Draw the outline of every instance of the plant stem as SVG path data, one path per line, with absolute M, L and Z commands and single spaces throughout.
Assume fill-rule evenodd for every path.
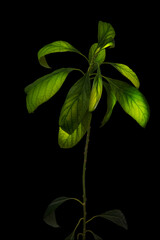
M 90 127 L 91 129 L 90 125 L 87 132 L 86 141 L 84 153 L 84 157 L 83 170 L 82 180 L 83 192 L 83 240 L 87 239 L 86 238 L 86 216 L 87 214 L 86 209 L 86 200 L 87 202 L 86 193 L 86 186 L 85 182 L 86 176 L 86 165 L 87 161 L 88 147 L 89 143 L 90 131 Z
M 86 182 L 85 184 L 86 176 L 86 167 L 88 151 L 89 139 L 90 135 L 91 123 L 88 127 L 86 139 L 86 142 L 84 152 L 84 156 L 83 171 L 82 178 L 83 194 L 83 240 L 86 240 L 86 218 L 87 214 L 86 209 L 86 204 L 87 200 L 86 195 Z M 98 55 L 98 50 L 92 57 L 91 61 L 89 65 L 88 72 L 90 74 L 94 65 L 94 61 L 97 55 Z

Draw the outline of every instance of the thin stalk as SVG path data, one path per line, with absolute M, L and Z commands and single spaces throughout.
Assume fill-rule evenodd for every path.
M 86 240 L 86 219 L 87 215 L 86 208 L 86 204 L 87 200 L 86 195 L 86 167 L 87 161 L 88 149 L 90 133 L 91 126 L 90 124 L 87 131 L 86 142 L 84 152 L 84 157 L 83 170 L 82 179 L 83 195 L 83 240 Z M 98 50 L 92 57 L 91 61 L 89 65 L 88 72 L 90 74 L 92 70 L 94 63 L 94 61 L 97 55 L 98 55 Z
M 74 235 L 80 223 L 83 219 L 84 218 L 80 218 L 73 232 L 73 236 Z
M 88 147 L 89 143 L 90 131 L 90 125 L 87 132 L 86 141 L 84 153 L 84 157 L 83 170 L 82 180 L 83 192 L 83 240 L 87 239 L 86 238 L 86 218 L 87 214 L 86 209 L 86 200 L 87 202 L 86 193 L 86 182 L 85 184 L 86 176 L 86 165 L 87 161 Z
M 88 62 L 89 62 L 88 58 L 83 54 L 80 52 L 79 53 L 80 55 L 84 57 L 87 61 Z
M 74 200 L 78 202 L 82 205 L 84 204 L 78 199 L 76 198 L 72 198 L 70 199 Z
M 97 216 L 94 216 L 88 220 L 87 219 L 86 224 L 93 220 L 94 219 L 98 217 L 99 217 L 99 215 L 95 215 Z

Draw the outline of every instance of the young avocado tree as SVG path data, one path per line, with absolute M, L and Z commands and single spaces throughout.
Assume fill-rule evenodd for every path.
M 86 208 L 86 186 L 85 182 L 86 176 L 86 168 L 88 148 L 90 134 L 92 113 L 97 107 L 102 95 L 103 88 L 107 94 L 107 110 L 101 124 L 101 127 L 107 123 L 111 116 L 114 107 L 117 101 L 126 113 L 130 115 L 141 127 L 145 128 L 150 116 L 149 106 L 146 99 L 142 93 L 138 90 L 140 83 L 138 78 L 134 71 L 124 64 L 109 62 L 105 62 L 106 53 L 106 49 L 115 47 L 115 33 L 114 29 L 110 23 L 99 21 L 98 26 L 98 42 L 94 44 L 90 47 L 88 57 L 85 56 L 78 50 L 69 43 L 65 41 L 56 41 L 46 45 L 39 50 L 38 55 L 39 63 L 46 68 L 50 68 L 46 60 L 45 56 L 52 53 L 65 52 L 74 52 L 83 56 L 88 63 L 88 70 L 84 73 L 81 69 L 69 68 L 60 68 L 36 80 L 25 88 L 27 109 L 29 113 L 33 113 L 39 106 L 47 101 L 59 91 L 71 71 L 77 71 L 81 72 L 82 76 L 78 81 L 76 81 L 70 89 L 67 95 L 61 110 L 59 120 L 59 126 L 58 143 L 61 148 L 73 148 L 86 134 L 86 140 L 84 153 L 84 157 L 82 178 L 83 196 L 82 201 L 76 198 L 66 197 L 59 197 L 52 201 L 48 206 L 44 214 L 44 221 L 51 226 L 55 228 L 59 227 L 56 218 L 55 211 L 60 205 L 69 200 L 77 201 L 83 207 L 83 214 L 78 221 L 72 233 L 64 239 L 67 240 L 72 240 L 81 238 L 86 240 L 86 234 L 90 233 L 95 240 L 99 240 L 103 239 L 89 229 L 87 228 L 87 224 L 97 218 L 101 218 L 106 219 L 126 229 L 127 229 L 127 223 L 124 215 L 120 210 L 116 209 L 104 212 L 89 219 L 87 219 Z M 117 70 L 131 82 L 131 84 L 102 75 L 101 70 L 101 65 L 108 64 Z M 82 222 L 82 230 L 77 234 L 77 230 L 80 225 Z

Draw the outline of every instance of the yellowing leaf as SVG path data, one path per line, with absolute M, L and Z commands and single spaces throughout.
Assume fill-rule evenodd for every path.
M 58 142 L 60 147 L 63 148 L 71 148 L 75 146 L 83 137 L 88 129 L 89 123 L 90 125 L 91 117 L 91 113 L 87 112 L 82 121 L 79 125 L 74 131 L 74 132 L 70 134 L 66 132 L 60 127 L 59 129 Z
M 26 87 L 25 90 L 25 91 L 27 95 L 26 100 L 28 112 L 30 113 L 34 112 L 37 107 L 43 103 L 47 101 L 58 92 L 68 75 L 71 71 L 76 70 L 77 69 L 71 68 L 62 68 L 57 70 L 38 79 L 31 84 Z
M 127 83 L 117 80 L 109 78 L 105 78 L 108 80 L 111 87 L 115 94 L 117 99 L 121 106 L 127 114 L 129 114 L 132 118 L 136 120 L 140 126 L 145 127 L 149 119 L 150 115 L 150 109 L 146 99 L 142 93 L 139 90 L 132 86 Z
M 45 56 L 52 53 L 65 52 L 74 52 L 79 54 L 83 56 L 83 54 L 75 48 L 69 43 L 65 41 L 55 41 L 55 42 L 48 44 L 41 48 L 38 52 L 38 58 L 39 62 L 43 67 L 50 68 L 50 67 L 47 62 L 45 58 Z
M 89 111 L 91 112 L 95 110 L 101 98 L 103 87 L 102 77 L 101 76 L 100 69 L 98 68 L 97 74 L 94 79 L 92 88 L 90 98 L 89 107 Z
M 59 126 L 66 132 L 70 134 L 74 132 L 74 131 L 78 126 L 81 122 L 84 116 L 88 109 L 89 104 L 90 92 L 90 81 L 88 73 L 86 73 L 83 77 L 76 82 L 71 88 L 68 93 L 65 101 L 60 114 L 59 122 Z
M 107 93 L 107 111 L 105 115 L 101 124 L 101 127 L 105 125 L 107 123 L 111 116 L 112 112 L 117 100 L 114 92 L 108 83 L 103 82 L 105 89 Z
M 115 63 L 108 62 L 105 64 L 109 64 L 111 65 L 115 68 L 124 76 L 131 81 L 136 88 L 139 88 L 140 84 L 139 80 L 135 72 L 126 65 L 125 64 Z

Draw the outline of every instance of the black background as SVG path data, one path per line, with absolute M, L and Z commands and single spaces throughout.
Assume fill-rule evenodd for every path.
M 88 2 L 65 2 L 54 3 L 46 2 L 21 6 L 20 17 L 23 21 L 18 21 L 20 34 L 19 36 L 21 63 L 21 70 L 24 79 L 21 78 L 23 102 L 22 106 L 23 126 L 21 133 L 19 148 L 19 156 L 16 162 L 18 171 L 18 177 L 16 181 L 18 188 L 17 202 L 18 214 L 17 228 L 22 223 L 22 238 L 27 237 L 37 239 L 64 239 L 73 229 L 82 213 L 75 202 L 66 203 L 57 210 L 57 219 L 62 228 L 54 229 L 43 223 L 43 214 L 48 204 L 54 199 L 60 196 L 64 196 L 82 198 L 82 191 L 81 180 L 85 139 L 72 149 L 65 150 L 59 148 L 57 141 L 58 127 L 58 121 L 60 110 L 70 86 L 82 75 L 78 73 L 71 73 L 65 82 L 61 90 L 50 100 L 38 108 L 34 114 L 28 114 L 25 105 L 25 95 L 23 91 L 23 87 L 51 71 L 40 66 L 37 59 L 37 51 L 46 44 L 59 40 L 67 41 L 87 56 L 91 44 L 97 42 L 97 29 L 99 20 L 111 23 L 116 33 L 115 48 L 106 51 L 106 61 L 124 63 L 131 67 L 137 74 L 141 82 L 140 90 L 146 97 L 151 108 L 151 117 L 147 127 L 143 129 L 121 109 L 117 103 L 110 120 L 103 128 L 98 128 L 106 110 L 106 95 L 103 96 L 97 110 L 93 113 L 90 142 L 88 156 L 86 183 L 87 191 L 87 209 L 88 217 L 116 208 L 121 209 L 125 214 L 129 227 L 128 232 L 104 220 L 97 220 L 88 226 L 104 239 L 115 239 L 119 238 L 127 239 L 144 238 L 149 235 L 153 238 L 155 219 L 158 186 L 157 165 L 158 144 L 156 138 L 159 128 L 155 128 L 154 113 L 156 100 L 155 95 L 155 79 L 152 64 L 155 52 L 155 37 L 156 5 L 150 7 L 149 3 L 141 4 L 131 1 L 118 3 L 106 1 Z M 74 53 L 63 53 L 50 55 L 47 59 L 53 70 L 62 67 L 76 67 L 86 71 L 87 64 L 84 58 Z M 111 68 L 104 66 L 101 70 L 105 75 L 125 80 L 121 75 Z

